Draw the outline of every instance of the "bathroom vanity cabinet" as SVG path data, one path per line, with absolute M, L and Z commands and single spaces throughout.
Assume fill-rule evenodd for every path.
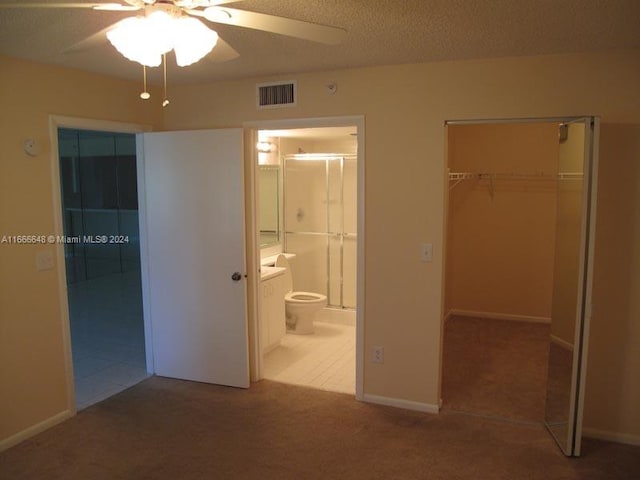
M 284 290 L 284 269 L 276 267 L 267 267 L 263 266 L 262 269 L 260 290 L 261 294 L 261 324 L 263 353 L 266 353 L 278 346 L 286 333 Z

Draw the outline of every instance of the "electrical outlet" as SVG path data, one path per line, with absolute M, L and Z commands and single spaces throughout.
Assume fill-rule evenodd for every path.
M 54 268 L 54 261 L 53 252 L 47 250 L 43 251 L 37 252 L 36 257 L 36 269 L 39 271 L 50 270 Z
M 373 357 L 372 359 L 373 363 L 377 363 L 381 364 L 384 363 L 384 347 L 380 346 L 374 346 L 373 349 Z
M 433 258 L 433 245 L 430 243 L 423 243 L 421 246 L 421 258 L 422 262 L 432 262 Z

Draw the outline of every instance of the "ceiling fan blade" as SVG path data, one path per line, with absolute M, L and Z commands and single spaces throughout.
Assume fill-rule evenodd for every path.
M 181 7 L 189 9 L 198 8 L 203 8 L 220 5 L 231 3 L 238 3 L 243 0 L 175 0 L 175 5 Z
M 0 8 L 22 8 L 20 9 L 36 8 L 40 9 L 47 8 L 76 8 L 102 10 L 121 11 L 132 11 L 139 10 L 141 7 L 130 5 L 123 5 L 115 3 L 76 3 L 64 2 L 62 3 L 20 3 L 0 4 Z
M 63 50 L 61 53 L 66 54 L 76 53 L 102 46 L 108 43 L 107 32 L 116 27 L 121 21 L 113 24 L 86 38 Z M 205 58 L 210 61 L 220 63 L 236 59 L 241 55 L 225 41 L 219 36 L 216 45 L 212 51 Z
M 331 45 L 336 45 L 342 42 L 346 35 L 346 30 L 339 28 L 291 19 L 265 14 L 230 8 L 213 6 L 207 8 L 203 11 L 187 10 L 190 14 L 201 16 L 212 22 L 225 24 L 260 30 L 298 38 Z
M 104 4 L 96 5 L 92 8 L 95 10 L 104 11 L 136 11 L 144 8 L 143 6 L 129 5 L 124 5 L 113 3 Z
M 86 50 L 104 45 L 108 40 L 106 35 L 108 31 L 116 27 L 122 20 L 119 22 L 117 22 L 82 40 L 67 48 L 62 51 L 63 54 L 74 53 L 80 52 Z
M 219 36 L 216 45 L 213 49 L 205 58 L 210 61 L 218 63 L 229 61 L 237 58 L 241 55 L 225 41 L 221 38 Z

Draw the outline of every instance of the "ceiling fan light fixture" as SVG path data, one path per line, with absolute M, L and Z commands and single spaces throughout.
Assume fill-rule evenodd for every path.
M 217 33 L 207 27 L 199 20 L 191 17 L 173 13 L 159 7 L 144 16 L 131 17 L 120 22 L 106 34 L 110 42 L 125 58 L 149 67 L 160 67 L 162 54 L 175 50 L 177 65 L 182 66 L 191 65 L 206 56 L 216 45 L 218 38 Z
M 214 31 L 207 27 L 200 21 L 192 17 L 180 17 L 174 20 L 173 31 L 173 35 L 174 39 L 173 46 L 178 66 L 187 66 L 197 62 L 208 54 L 216 45 L 218 38 L 218 34 Z
M 173 46 L 171 36 L 166 34 L 168 28 L 171 24 L 171 16 L 158 10 L 147 17 L 132 17 L 119 22 L 114 29 L 107 32 L 107 37 L 110 43 L 126 58 L 149 67 L 158 67 L 161 62 L 161 55 L 169 51 Z

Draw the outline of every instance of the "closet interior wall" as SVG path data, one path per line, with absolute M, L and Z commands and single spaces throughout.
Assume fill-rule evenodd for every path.
M 516 123 L 500 124 L 448 125 L 449 172 L 496 174 L 493 179 L 483 175 L 477 178 L 449 182 L 450 189 L 447 240 L 447 263 L 445 291 L 445 308 L 447 313 L 488 318 L 500 318 L 549 322 L 552 310 L 556 225 L 557 181 L 559 146 L 557 123 Z

